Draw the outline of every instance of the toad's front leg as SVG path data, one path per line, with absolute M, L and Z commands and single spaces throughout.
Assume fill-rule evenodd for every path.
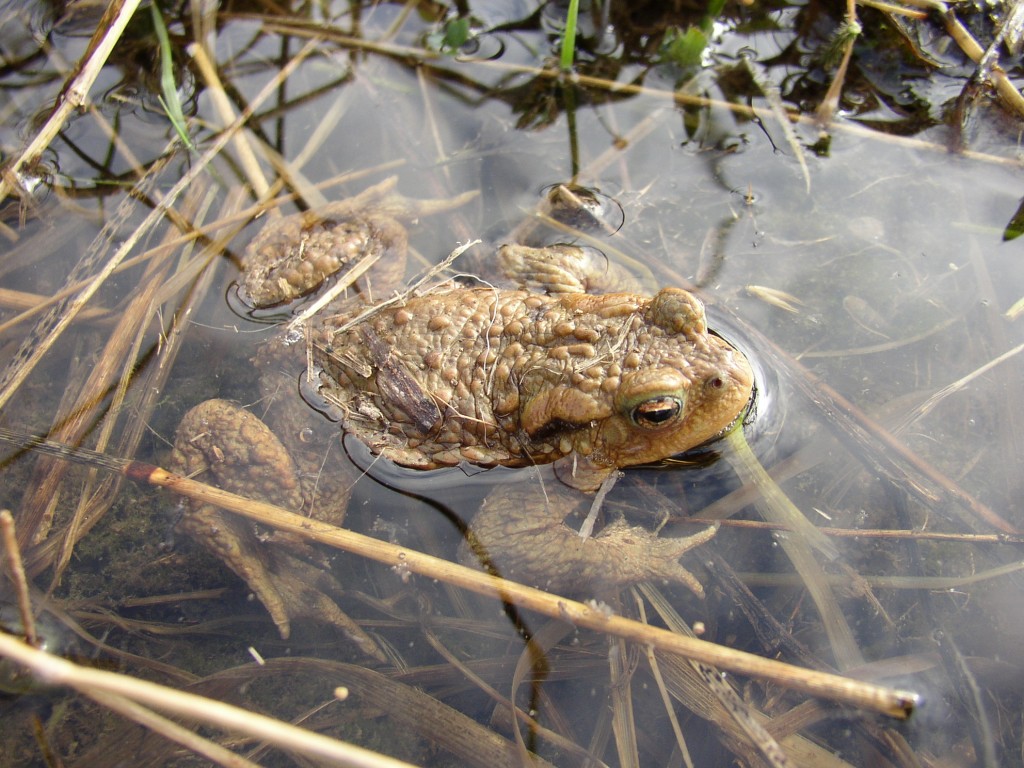
M 566 516 L 579 509 L 584 516 L 594 497 L 568 487 L 548 474 L 530 469 L 526 479 L 518 483 L 500 486 L 490 493 L 476 517 L 471 521 L 467 539 L 460 552 L 460 559 L 467 564 L 482 565 L 505 578 L 560 594 L 581 595 L 600 595 L 644 581 L 680 583 L 699 597 L 705 595 L 701 583 L 677 561 L 684 553 L 710 540 L 717 533 L 714 526 L 685 538 L 660 537 L 655 532 L 617 520 L 605 526 L 597 535 L 585 538 L 565 523 Z

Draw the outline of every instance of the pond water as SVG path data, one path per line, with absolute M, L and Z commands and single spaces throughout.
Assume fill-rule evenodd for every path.
M 811 2 L 728 6 L 715 18 L 654 3 L 612 4 L 609 20 L 586 8 L 574 78 L 557 74 L 561 3 L 337 3 L 221 3 L 216 15 L 163 7 L 174 53 L 173 73 L 195 150 L 181 148 L 161 103 L 157 39 L 148 7 L 140 9 L 90 91 L 89 109 L 74 112 L 5 204 L 0 263 L 4 362 L 26 373 L 0 410 L 0 427 L 167 466 L 177 424 L 190 407 L 215 396 L 264 410 L 250 358 L 278 327 L 240 312 L 235 295 L 244 247 L 271 218 L 353 196 L 393 176 L 399 193 L 419 199 L 476 195 L 455 209 L 406 221 L 415 275 L 470 240 L 482 240 L 452 270 L 474 271 L 490 245 L 527 232 L 537 244 L 582 241 L 631 270 L 651 292 L 666 284 L 693 290 L 706 302 L 710 324 L 752 359 L 758 400 L 743 429 L 759 460 L 806 519 L 824 530 L 836 557 L 816 556 L 756 490 L 743 490 L 741 458 L 724 444 L 665 466 L 633 469 L 610 491 L 602 510 L 667 537 L 690 535 L 719 520 L 718 535 L 681 559 L 703 585 L 703 599 L 676 584 L 598 594 L 606 610 L 678 630 L 684 621 L 707 641 L 916 693 L 921 703 L 906 722 L 808 697 L 781 681 L 726 675 L 714 684 L 674 656 L 578 627 L 324 547 L 313 560 L 345 589 L 331 594 L 383 650 L 373 662 L 333 627 L 298 616 L 285 640 L 247 586 L 179 527 L 184 508 L 172 494 L 5 448 L 2 504 L 13 510 L 30 581 L 54 648 L 89 664 L 205 694 L 421 765 L 521 763 L 524 748 L 555 765 L 730 765 L 944 765 L 1010 765 L 1020 760 L 1021 692 L 1022 367 L 1021 115 L 983 86 L 935 20 L 888 16 L 866 7 L 833 121 L 820 124 L 814 114 L 837 70 L 823 52 L 843 22 L 842 9 Z M 348 446 L 358 475 L 344 526 L 451 560 L 483 497 L 537 481 L 523 470 L 456 468 L 426 473 L 399 469 Z M 12 688 L 4 704 L 0 765 L 205 765 L 182 748 L 75 693 Z M 36 135 L 99 22 L 98 9 L 1 4 L 0 142 L 9 161 Z M 95 274 L 121 250 L 125 261 L 37 360 L 48 296 Z M 597 226 L 555 230 L 537 216 L 558 184 L 595 197 Z M 306 765 L 288 752 L 203 730 L 260 765 Z M 251 104 L 247 130 L 206 159 L 223 126 Z M 221 83 L 215 88 L 187 44 L 204 40 Z M 678 40 L 703 27 L 709 45 L 686 59 Z M 167 214 L 146 218 L 183 177 L 190 180 Z M 347 456 L 332 426 L 332 463 Z M 983 38 L 991 23 L 979 16 L 971 28 Z M 4 625 L 15 596 L 4 584 Z M 1022 74 L 1003 53 L 1010 80 Z

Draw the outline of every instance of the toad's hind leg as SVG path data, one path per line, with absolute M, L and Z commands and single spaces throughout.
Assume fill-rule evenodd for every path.
M 290 635 L 292 619 L 307 618 L 339 628 L 367 654 L 383 660 L 383 655 L 374 641 L 324 593 L 336 586 L 326 572 L 303 556 L 314 551 L 282 535 L 259 536 L 253 523 L 224 512 L 211 505 L 193 501 L 179 526 L 235 572 L 264 604 L 284 639 Z M 174 470 L 197 477 L 232 493 L 257 498 L 295 512 L 305 508 L 302 478 L 288 451 L 264 423 L 247 410 L 225 400 L 209 400 L 188 411 L 178 429 L 172 463 Z

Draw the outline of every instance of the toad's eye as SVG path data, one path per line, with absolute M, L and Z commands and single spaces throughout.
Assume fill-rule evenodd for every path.
M 630 414 L 633 422 L 638 426 L 650 429 L 662 427 L 676 420 L 683 411 L 683 403 L 680 398 L 673 396 L 660 396 L 642 402 L 633 408 Z

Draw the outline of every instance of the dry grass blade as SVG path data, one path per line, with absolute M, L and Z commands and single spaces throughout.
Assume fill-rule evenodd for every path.
M 839 528 L 822 526 L 817 528 L 821 533 L 830 537 L 875 539 L 901 539 L 925 541 L 942 541 L 969 544 L 1024 544 L 1024 534 L 968 534 L 913 530 Z M 716 503 L 706 508 L 697 516 L 687 518 L 687 522 L 696 525 L 706 525 L 713 524 L 722 527 L 764 530 L 789 530 L 784 525 L 762 521 L 719 519 L 716 514 L 726 508 L 731 512 L 746 505 L 756 499 L 756 494 L 741 490 L 733 493 L 747 500 L 743 502 L 733 502 L 732 495 L 723 498 L 724 504 Z M 773 476 L 778 482 L 800 473 L 799 467 L 793 467 L 782 473 L 773 470 Z
M 799 734 L 793 733 L 777 739 L 773 735 L 772 720 L 745 702 L 727 679 L 723 679 L 719 671 L 709 666 L 668 654 L 655 653 L 668 690 L 675 699 L 699 717 L 715 724 L 732 751 L 745 757 L 748 764 L 755 765 L 766 759 L 780 758 L 784 763 L 821 768 L 851 768 L 849 764 Z M 669 601 L 656 589 L 649 585 L 641 585 L 637 588 L 650 602 L 658 614 L 673 631 L 686 632 L 690 630 Z
M 693 768 L 693 762 L 666 685 L 656 655 L 652 647 L 648 646 L 645 648 L 646 658 L 652 675 L 657 686 L 662 703 L 676 739 L 678 749 L 686 768 Z M 637 607 L 641 621 L 646 624 L 647 620 L 644 603 L 639 594 L 634 593 Z
M 715 722 L 732 738 L 744 740 L 748 748 L 755 753 L 772 768 L 791 768 L 792 764 L 779 744 L 764 727 L 759 719 L 759 713 L 745 702 L 731 684 L 717 669 L 703 663 L 691 661 L 689 665 L 695 675 L 690 680 L 697 685 L 704 684 L 707 692 L 717 700 L 716 711 L 726 715 L 725 719 L 717 718 Z M 648 584 L 639 588 L 652 602 L 661 616 L 674 631 L 692 636 L 692 631 L 658 590 Z M 649 654 L 657 665 L 657 655 L 649 649 Z M 643 614 L 641 602 L 638 595 L 637 600 Z
M 390 298 L 373 304 L 339 327 L 338 334 L 361 323 L 390 306 L 402 303 L 415 294 L 418 289 L 444 272 L 465 252 L 476 245 L 480 244 L 481 240 L 474 240 L 457 247 L 443 260 L 429 270 L 417 280 L 410 284 L 400 293 Z M 306 322 L 314 313 L 314 308 L 319 309 L 326 304 L 322 297 L 315 304 L 289 322 L 289 329 L 294 328 Z M 474 196 L 475 192 L 455 198 L 458 205 Z M 360 263 L 359 270 L 364 271 L 373 265 L 365 259 L 366 264 Z M 335 292 L 331 291 L 329 295 L 333 296 Z M 347 279 L 343 284 L 348 285 Z
M 237 120 L 237 116 L 226 94 L 219 76 L 205 48 L 194 44 L 189 51 L 207 85 L 207 92 L 212 100 L 224 124 L 228 125 Z M 252 147 L 244 131 L 240 130 L 233 134 L 232 143 L 240 158 L 242 167 L 249 182 L 260 199 L 266 199 L 269 192 L 269 184 L 260 167 Z
M 8 635 L 0 634 L 0 655 L 9 658 L 26 667 L 41 681 L 47 684 L 68 686 L 86 695 L 103 694 L 116 696 L 162 711 L 169 712 L 194 721 L 246 734 L 253 738 L 273 743 L 281 748 L 307 756 L 333 760 L 342 765 L 370 768 L 410 768 L 409 764 L 284 723 L 278 720 L 206 698 L 128 676 L 79 666 L 63 659 L 34 649 Z
M 634 715 L 632 690 L 631 686 L 633 667 L 630 663 L 631 654 L 630 649 L 621 638 L 608 638 L 608 660 L 610 672 L 610 692 L 612 712 L 612 728 L 615 738 L 619 766 L 639 768 L 640 763 L 636 724 Z
M 1024 351 L 1024 343 L 1002 354 L 957 380 L 941 388 L 921 404 L 915 408 L 902 419 L 900 425 L 895 431 L 899 432 L 926 415 L 947 397 L 963 389 L 972 381 L 999 365 Z
M 54 297 L 4 288 L 0 288 L 0 308 L 19 310 L 29 310 L 33 314 L 45 309 L 48 302 L 52 301 Z M 94 307 L 81 311 L 80 319 L 95 320 L 111 315 L 111 310 L 104 307 Z M 8 327 L 8 322 L 3 324 Z
M 98 357 L 90 356 L 83 368 L 89 368 L 84 380 L 72 373 L 67 382 L 64 396 L 51 422 L 49 433 L 54 439 L 76 445 L 94 428 L 108 409 L 106 399 L 115 388 L 121 391 L 121 398 L 138 358 L 138 351 L 151 318 L 151 302 L 163 283 L 169 267 L 166 261 L 150 262 L 128 304 L 121 312 Z M 19 514 L 22 544 L 38 545 L 49 535 L 56 504 L 67 468 L 66 463 L 43 460 L 36 462 L 28 490 L 22 498 Z M 94 477 L 91 473 L 82 491 L 78 509 L 71 525 L 73 530 L 88 506 L 92 508 L 93 525 L 98 522 L 106 508 L 102 499 L 112 500 L 118 484 L 108 482 L 107 494 L 93 495 Z M 100 451 L 106 450 L 114 419 L 107 419 L 102 428 L 97 446 Z M 73 535 L 66 543 L 66 547 L 74 539 Z M 54 578 L 59 578 L 59 568 Z

